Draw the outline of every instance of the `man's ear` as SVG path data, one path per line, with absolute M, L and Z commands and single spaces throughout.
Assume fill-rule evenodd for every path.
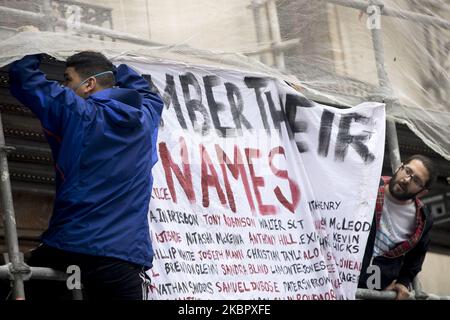
M 97 91 L 97 87 L 98 85 L 97 81 L 95 77 L 92 77 L 88 78 L 85 84 L 81 88 L 82 92 L 82 97 L 86 98 Z
M 93 93 L 95 90 L 97 86 L 97 79 L 94 77 L 92 77 L 88 79 L 86 89 L 86 93 Z

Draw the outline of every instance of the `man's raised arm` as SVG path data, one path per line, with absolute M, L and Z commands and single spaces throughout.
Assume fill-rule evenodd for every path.
M 148 82 L 144 78 L 131 68 L 125 64 L 120 64 L 116 69 L 115 75 L 116 77 L 116 86 L 123 88 L 134 89 L 141 94 L 143 98 L 149 100 L 152 106 L 155 110 L 160 115 L 162 111 L 163 103 L 160 97 L 156 94 L 151 91 Z
M 85 101 L 69 89 L 61 87 L 58 82 L 48 80 L 43 72 L 39 69 L 41 57 L 41 55 L 28 55 L 19 60 L 12 63 L 9 70 L 9 81 L 11 94 L 21 102 L 24 106 L 29 107 L 32 111 L 40 120 L 44 128 L 62 137 L 65 123 L 71 115 L 76 114 L 80 116 L 85 112 Z

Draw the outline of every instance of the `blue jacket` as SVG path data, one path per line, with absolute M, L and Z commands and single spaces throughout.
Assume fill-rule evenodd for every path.
M 31 55 L 13 63 L 10 67 L 10 89 L 13 96 L 30 109 L 40 120 L 47 139 L 50 145 L 55 163 L 56 179 L 56 194 L 53 213 L 48 228 L 42 236 L 42 242 L 49 246 L 64 250 L 93 255 L 113 257 L 148 267 L 152 266 L 153 253 L 147 216 L 153 180 L 151 170 L 157 160 L 156 148 L 158 127 L 163 106 L 161 99 L 155 94 L 151 92 L 147 82 L 138 74 L 126 65 L 120 65 L 116 70 L 117 87 L 101 90 L 84 99 L 76 95 L 71 89 L 62 87 L 56 81 L 49 81 L 39 69 L 40 55 Z

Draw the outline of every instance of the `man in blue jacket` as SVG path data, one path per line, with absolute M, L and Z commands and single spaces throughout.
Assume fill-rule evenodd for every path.
M 10 86 L 12 95 L 33 112 L 39 119 L 51 148 L 55 165 L 56 179 L 56 193 L 53 213 L 48 228 L 42 236 L 42 244 L 32 252 L 28 264 L 34 266 L 45 266 L 66 271 L 67 266 L 76 264 L 80 269 L 85 299 L 144 299 L 147 292 L 146 286 L 149 281 L 144 271 L 151 268 L 153 256 L 147 216 L 153 180 L 151 170 L 157 160 L 156 145 L 157 135 L 163 103 L 160 97 L 150 91 L 148 83 L 135 71 L 123 64 L 115 68 L 111 62 L 98 52 L 84 51 L 67 58 L 64 87 L 55 81 L 49 81 L 39 69 L 41 55 L 29 55 L 10 65 Z M 45 298 L 56 290 L 47 281 L 44 285 L 50 292 L 35 294 L 37 285 L 28 285 L 27 294 L 33 298 Z

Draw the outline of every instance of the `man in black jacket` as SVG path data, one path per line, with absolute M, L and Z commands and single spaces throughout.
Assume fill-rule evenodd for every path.
M 416 275 L 420 272 L 430 241 L 430 231 L 433 223 L 431 215 L 427 208 L 423 205 L 419 198 L 428 192 L 438 176 L 433 162 L 427 157 L 420 155 L 414 155 L 400 165 L 392 178 L 382 177 L 377 199 L 374 217 L 365 252 L 360 275 L 358 287 L 388 290 L 396 290 L 398 299 L 407 299 L 409 295 L 409 286 Z M 380 272 L 375 272 L 378 266 Z

